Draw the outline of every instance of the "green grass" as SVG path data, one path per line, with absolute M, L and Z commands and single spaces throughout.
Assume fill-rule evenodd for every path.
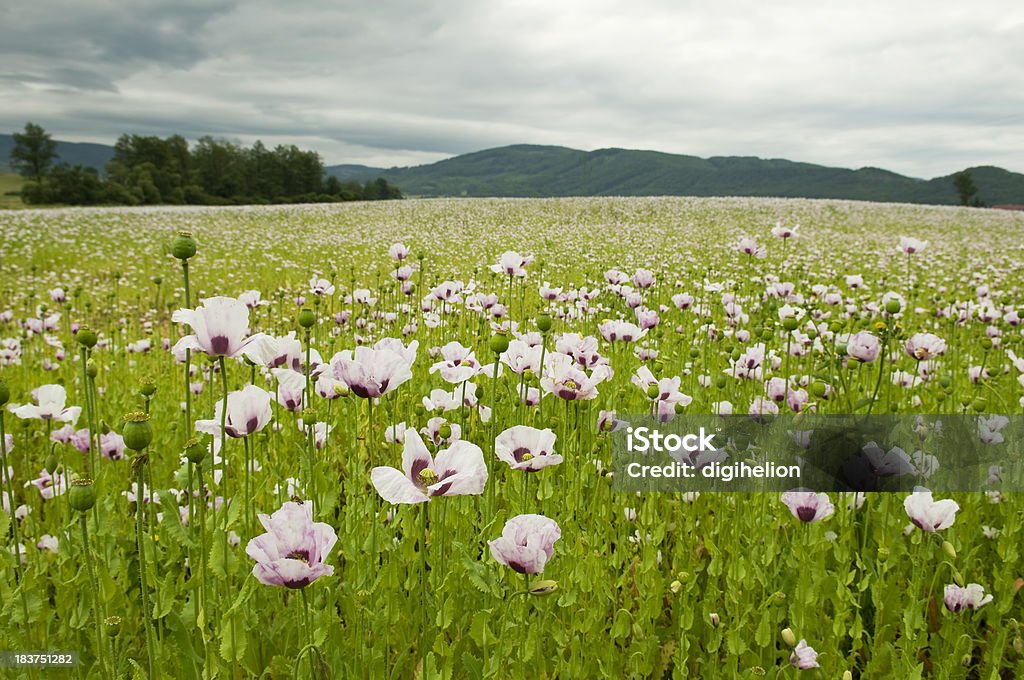
M 21 176 L 11 173 L 0 173 L 0 208 L 17 208 L 24 207 L 24 203 L 21 200 L 20 196 L 12 195 L 12 192 L 20 192 L 24 180 Z

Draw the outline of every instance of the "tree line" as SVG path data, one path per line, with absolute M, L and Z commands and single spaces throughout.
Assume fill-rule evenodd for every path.
M 60 162 L 56 143 L 42 127 L 28 122 L 23 132 L 13 134 L 14 144 L 10 156 L 11 164 L 26 180 L 20 196 L 26 204 L 118 205 L 192 204 L 215 205 L 322 202 L 400 199 L 402 195 L 399 189 L 382 178 L 362 183 L 351 181 L 344 182 L 326 174 L 320 154 L 290 145 L 279 145 L 270 150 L 259 140 L 249 148 L 227 141 L 205 136 L 192 146 L 178 134 L 163 139 L 157 136 L 121 135 L 114 148 L 114 157 L 106 164 L 103 176 L 94 168 Z

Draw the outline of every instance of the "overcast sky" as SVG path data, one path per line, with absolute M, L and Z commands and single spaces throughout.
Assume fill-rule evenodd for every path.
M 615 146 L 697 155 L 754 155 L 847 167 L 878 166 L 920 178 L 944 175 L 971 165 L 993 164 L 1024 172 L 1024 3 L 1020 0 L 701 1 L 681 0 L 380 0 L 130 0 L 3 0 L 0 4 L 0 132 L 15 132 L 31 119 L 61 140 L 113 143 L 120 133 L 223 137 L 242 142 L 289 143 L 319 151 L 326 164 L 415 165 L 485 148 L 517 143 L 554 144 L 589 150 Z

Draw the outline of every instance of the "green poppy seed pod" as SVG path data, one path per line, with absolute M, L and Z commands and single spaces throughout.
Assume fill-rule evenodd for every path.
M 700 349 L 697 347 L 693 347 L 689 350 L 689 354 L 690 358 L 696 358 L 700 356 Z
M 953 545 L 948 541 L 943 541 L 942 545 L 942 549 L 945 554 L 951 559 L 956 559 L 956 551 Z
M 945 392 L 938 392 L 935 396 L 936 401 L 941 403 L 945 400 L 946 396 L 947 396 Z
M 190 232 L 181 232 L 172 240 L 171 247 L 171 253 L 177 259 L 185 261 L 194 256 L 197 251 L 197 244 Z
M 48 473 L 52 475 L 56 470 L 59 464 L 59 461 L 55 453 L 51 451 L 47 456 L 44 462 L 44 467 Z
M 648 398 L 652 399 L 656 399 L 660 394 L 660 390 L 658 385 L 651 384 L 647 389 L 646 392 Z
M 716 388 L 721 389 L 725 389 L 727 381 L 724 375 L 720 375 L 716 377 L 715 384 Z
M 307 329 L 312 327 L 316 322 L 316 315 L 314 311 L 308 308 L 303 308 L 298 315 L 298 322 L 300 326 Z
M 764 327 L 760 325 L 758 325 L 753 328 L 752 332 L 754 336 L 760 337 L 764 331 Z
M 899 300 L 894 298 L 890 298 L 885 305 L 885 311 L 890 314 L 895 314 L 900 312 L 902 306 Z
M 500 333 L 492 335 L 489 341 L 489 347 L 492 353 L 498 355 L 506 351 L 509 346 L 509 341 L 507 335 Z
M 818 381 L 811 384 L 811 393 L 817 398 L 821 398 L 825 395 L 826 391 L 826 385 L 822 382 Z
M 93 480 L 89 479 L 75 479 L 71 484 L 68 494 L 68 501 L 70 506 L 74 509 L 80 512 L 86 512 L 92 508 L 95 504 L 96 498 L 96 492 Z
M 96 378 L 98 374 L 98 366 L 93 359 L 89 359 L 86 364 L 86 372 L 88 377 L 92 379 Z
M 971 405 L 972 409 L 976 412 L 982 412 L 986 409 L 987 403 L 984 398 L 978 397 L 972 401 Z
M 151 443 L 153 436 L 153 432 L 151 424 L 149 422 L 149 414 L 139 412 L 135 412 L 124 415 L 124 427 L 122 432 L 122 436 L 126 447 L 131 450 L 136 452 L 144 450 Z
M 530 382 L 534 379 L 535 375 L 534 371 L 530 369 L 525 369 L 523 372 L 523 378 L 526 382 Z
M 82 324 L 81 323 L 75 336 L 80 345 L 87 348 L 92 348 L 97 344 L 98 338 L 97 333 L 86 324 Z
M 949 389 L 952 382 L 951 377 L 947 375 L 944 375 L 939 378 L 939 382 L 940 386 L 944 389 Z
M 990 350 L 993 345 L 992 339 L 986 336 L 987 337 L 983 337 L 978 341 L 983 350 Z
M 421 417 L 426 414 L 426 408 L 420 403 L 418 403 L 414 406 L 413 410 L 416 415 Z
M 552 326 L 552 320 L 549 314 L 543 313 L 537 316 L 536 321 L 536 326 L 541 333 L 545 333 L 549 332 Z
M 158 286 L 162 284 L 162 277 L 158 275 L 152 278 L 153 283 Z
M 835 349 L 836 353 L 839 357 L 847 354 L 847 343 L 840 342 L 835 344 Z
M 198 438 L 192 437 L 186 444 L 184 450 L 184 455 L 192 464 L 200 464 L 204 459 L 207 453 L 207 448 Z
M 792 629 L 787 627 L 781 631 L 781 637 L 787 646 L 791 647 L 795 647 L 797 643 L 796 637 Z
M 145 397 L 151 397 L 157 392 L 157 386 L 155 380 L 151 378 L 144 378 L 140 388 L 140 394 Z
M 450 425 L 446 423 L 439 428 L 438 433 L 441 438 L 446 439 L 450 438 L 452 434 L 452 429 Z
M 798 320 L 794 317 L 786 317 L 782 322 L 783 328 L 787 331 L 792 331 L 796 329 L 799 324 Z
M 554 580 L 547 579 L 538 581 L 531 585 L 529 591 L 530 595 L 537 596 L 545 596 L 554 593 L 558 588 L 558 582 Z
M 112 638 L 116 637 L 120 632 L 122 621 L 121 617 L 117 616 L 111 616 L 104 619 L 104 625 L 107 635 Z
M 6 382 L 2 379 L 0 379 L 0 406 L 7 404 L 10 398 L 10 390 Z
M 733 350 L 730 355 L 731 359 L 734 361 L 738 361 L 742 355 L 741 351 L 738 349 L 733 349 Z

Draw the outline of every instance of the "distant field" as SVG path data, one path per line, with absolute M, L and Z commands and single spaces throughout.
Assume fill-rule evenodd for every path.
M 11 173 L 0 173 L 0 207 L 22 207 L 23 204 L 18 196 L 9 195 L 9 192 L 13 192 L 20 191 L 23 181 L 19 175 Z

